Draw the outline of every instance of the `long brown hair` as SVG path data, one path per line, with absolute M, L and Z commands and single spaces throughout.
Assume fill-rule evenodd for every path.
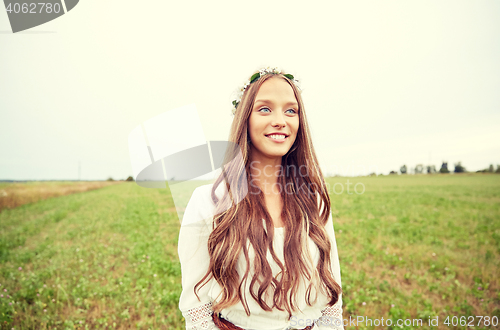
M 300 91 L 293 82 L 281 74 L 266 74 L 247 87 L 237 108 L 230 132 L 229 141 L 234 142 L 241 150 L 241 159 L 227 164 L 213 185 L 211 196 L 218 211 L 214 217 L 213 228 L 208 240 L 210 263 L 207 273 L 194 287 L 195 293 L 213 277 L 222 288 L 221 298 L 212 305 L 214 312 L 218 312 L 241 301 L 248 316 L 250 314 L 244 290 L 252 263 L 254 273 L 250 283 L 250 294 L 263 310 L 270 311 L 275 307 L 283 312 L 286 308 L 290 318 L 297 307 L 296 297 L 302 274 L 310 283 L 306 291 L 306 302 L 310 306 L 316 302 L 317 296 L 311 301 L 313 285 L 321 282 L 321 291 L 328 295 L 330 306 L 336 303 L 342 291 L 330 272 L 331 266 L 330 257 L 331 245 L 325 226 L 330 214 L 330 200 L 326 186 L 312 143 Z M 259 187 L 245 184 L 251 182 L 250 165 L 250 140 L 248 130 L 248 123 L 253 107 L 256 95 L 261 85 L 272 77 L 284 79 L 292 88 L 298 103 L 299 125 L 296 139 L 287 154 L 283 156 L 278 182 L 282 188 L 283 208 L 281 215 L 285 228 L 284 245 L 284 265 L 278 258 L 273 248 L 274 225 L 265 203 L 264 195 Z M 314 267 L 307 242 L 308 235 L 319 249 L 318 267 Z M 268 250 L 281 271 L 275 278 L 266 257 Z M 237 270 L 238 259 L 243 256 L 246 261 L 246 271 L 241 280 Z M 215 193 L 219 184 L 225 184 L 227 189 L 223 197 L 219 199 Z M 270 288 L 274 288 L 272 305 L 268 304 L 263 297 Z M 253 249 L 253 261 L 249 257 L 249 249 L 248 240 Z M 303 175 L 300 170 L 305 167 L 308 175 Z M 319 199 L 323 207 L 321 214 L 318 205 Z M 235 201 L 236 195 L 244 196 Z

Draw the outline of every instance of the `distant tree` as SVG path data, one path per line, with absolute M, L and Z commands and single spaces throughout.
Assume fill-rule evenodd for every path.
M 368 175 L 370 176 L 376 176 L 378 175 L 374 172 L 373 172 Z
M 391 175 L 395 175 L 398 173 L 396 172 L 392 170 L 392 172 L 391 170 L 389 174 Z
M 437 172 L 435 166 L 436 165 L 428 165 L 427 168 L 427 172 L 428 174 L 432 174 Z
M 105 181 L 116 181 L 111 177 L 110 177 Z
M 417 164 L 415 168 L 415 174 L 419 174 L 423 173 L 424 168 L 422 164 Z
M 465 166 L 464 168 L 461 164 L 461 162 L 456 163 L 458 164 L 454 164 L 455 168 L 454 172 L 457 173 L 461 173 L 466 172 Z
M 441 168 L 439 172 L 442 173 L 450 173 L 450 170 L 449 172 L 447 162 L 443 162 L 441 166 Z
M 500 173 L 500 165 L 497 164 L 497 171 L 496 169 L 495 173 Z
M 134 181 L 133 177 L 131 176 L 130 176 L 125 180 L 128 181 Z
M 401 166 L 400 171 L 402 174 L 406 174 L 407 173 L 407 169 L 406 165 L 402 165 L 404 166 Z
M 494 172 L 494 168 L 493 164 L 490 164 L 488 171 L 488 172 L 493 173 Z

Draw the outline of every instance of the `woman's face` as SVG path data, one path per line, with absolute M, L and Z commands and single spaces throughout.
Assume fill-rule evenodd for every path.
M 299 127 L 299 107 L 292 88 L 284 79 L 277 77 L 272 77 L 264 82 L 261 86 L 256 96 L 252 111 L 249 120 L 249 134 L 251 142 L 252 156 L 252 161 L 283 157 L 290 149 L 296 138 Z

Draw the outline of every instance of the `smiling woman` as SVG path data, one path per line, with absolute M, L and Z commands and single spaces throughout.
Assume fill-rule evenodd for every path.
M 252 146 L 252 157 L 251 161 L 257 161 L 262 164 L 271 162 L 275 165 L 281 165 L 281 157 L 286 154 L 293 144 L 294 144 L 299 126 L 298 104 L 292 88 L 286 81 L 278 77 L 272 77 L 264 82 L 257 93 L 256 98 L 249 120 L 248 129 Z
M 300 91 L 293 76 L 276 70 L 264 69 L 253 75 L 243 89 L 241 101 L 234 101 L 235 109 L 229 140 L 240 146 L 242 158 L 225 166 L 215 183 L 196 188 L 186 209 L 179 236 L 179 256 L 181 263 L 183 289 L 178 306 L 186 319 L 186 329 L 342 329 L 342 295 L 339 262 L 327 188 L 312 143 Z M 233 203 L 228 208 L 227 200 Z

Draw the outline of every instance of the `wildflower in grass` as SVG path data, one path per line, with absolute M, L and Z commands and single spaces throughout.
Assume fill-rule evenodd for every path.
M 124 283 L 120 282 L 120 286 L 121 285 Z
M 391 308 L 394 308 L 395 306 L 395 304 L 391 304 Z
M 342 230 L 339 230 L 339 233 L 342 233 Z
M 482 299 L 479 301 L 483 301 L 485 299 Z
M 365 306 L 366 304 L 366 302 L 363 302 L 362 305 Z
M 145 258 L 149 259 L 151 257 L 148 256 Z
M 445 270 L 448 270 L 450 268 L 446 267 L 445 266 Z
M 7 298 L 10 298 L 9 294 L 8 296 L 7 294 Z
M 1 294 L 0 297 L 2 297 L 3 299 L 3 294 Z
M 80 324 L 84 323 L 82 322 L 84 321 L 79 321 Z
M 55 299 L 52 299 L 52 302 L 55 302 Z
M 158 274 L 154 274 L 154 277 L 158 276 L 156 275 Z
M 7 292 L 7 289 L 4 289 L 4 292 Z
M 480 290 L 484 289 L 480 286 L 478 288 L 478 290 L 482 291 Z
M 143 258 L 142 262 L 146 261 L 144 260 Z
M 48 310 L 45 309 L 42 311 L 46 312 Z
M 78 260 L 81 262 L 83 262 L 83 259 Z
M 37 292 L 37 296 L 40 296 L 39 292 L 38 294 Z
M 21 271 L 22 269 L 22 267 L 19 267 L 18 270 Z
M 435 256 L 437 255 L 434 253 L 432 253 L 433 258 Z
M 44 287 L 46 287 L 45 283 L 43 286 Z
M 401 261 L 402 259 L 400 256 L 399 260 Z

